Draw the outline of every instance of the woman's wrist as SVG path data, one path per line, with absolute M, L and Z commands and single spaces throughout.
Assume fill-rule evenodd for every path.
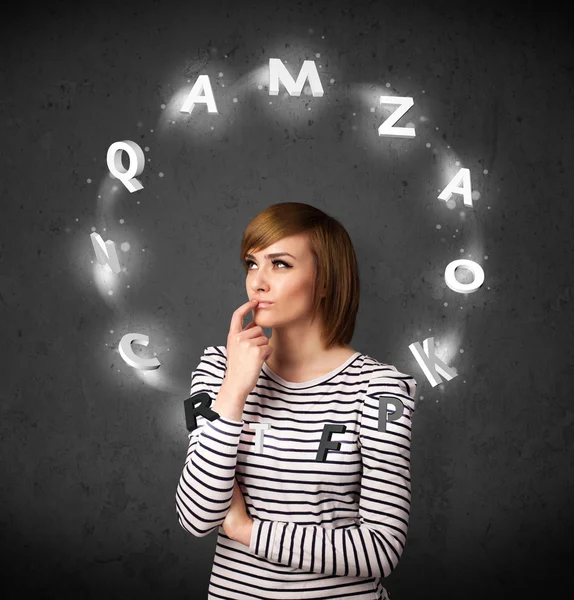
M 241 543 L 248 547 L 250 546 L 252 530 L 253 528 L 253 519 L 248 518 L 246 522 L 237 528 L 232 537 L 233 540 Z

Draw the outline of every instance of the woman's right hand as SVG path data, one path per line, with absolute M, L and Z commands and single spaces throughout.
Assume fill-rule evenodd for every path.
M 273 348 L 269 346 L 269 340 L 265 335 L 262 327 L 258 326 L 252 321 L 243 328 L 243 320 L 249 311 L 256 308 L 258 301 L 254 300 L 244 304 L 234 311 L 227 340 L 227 370 L 224 381 L 229 388 L 247 397 L 256 385 L 263 364 L 272 354 Z

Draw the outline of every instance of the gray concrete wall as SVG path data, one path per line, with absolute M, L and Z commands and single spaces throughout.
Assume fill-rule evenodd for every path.
M 177 523 L 174 498 L 188 443 L 183 407 L 191 373 L 206 346 L 225 344 L 232 312 L 248 298 L 238 252 L 244 227 L 263 208 L 282 201 L 310 202 L 343 222 L 354 242 L 361 273 L 361 302 L 352 347 L 415 376 L 419 385 L 412 437 L 412 511 L 407 545 L 398 567 L 385 582 L 394 599 L 546 597 L 569 575 L 573 529 L 573 356 L 571 344 L 574 211 L 572 204 L 572 42 L 564 12 L 556 5 L 484 3 L 362 2 L 349 3 L 193 2 L 15 5 L 3 17 L 0 114 L 2 218 L 0 222 L 0 330 L 4 345 L 1 403 L 0 531 L 4 585 L 18 584 L 14 599 L 33 589 L 42 598 L 205 598 L 216 537 L 192 538 Z M 268 58 L 282 58 L 295 76 L 304 59 L 317 61 L 325 96 L 268 96 Z M 109 145 L 131 139 L 145 149 L 144 189 L 135 193 L 113 188 L 105 159 Z M 376 129 L 391 111 L 375 101 L 385 93 L 414 98 L 414 105 L 398 124 L 416 127 L 414 139 L 379 137 Z M 433 388 L 408 347 L 433 335 L 440 357 L 459 374 Z M 473 294 L 454 293 L 443 280 L 447 264 L 468 257 L 483 268 L 486 282 Z M 118 351 L 119 340 L 129 331 L 149 335 L 149 347 L 135 346 L 136 355 L 159 358 L 161 368 L 145 375 L 125 364 Z M 219 115 L 197 106 L 190 116 L 176 111 L 199 74 L 210 74 Z M 436 198 L 460 167 L 470 168 L 475 195 L 471 209 L 457 196 L 448 204 Z M 90 233 L 116 241 L 122 273 L 107 275 L 96 263 Z

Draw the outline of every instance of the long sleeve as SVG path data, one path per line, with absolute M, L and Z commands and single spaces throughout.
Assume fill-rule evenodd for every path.
M 376 374 L 368 382 L 360 421 L 358 443 L 360 447 L 362 467 L 358 516 L 356 525 L 336 529 L 285 522 L 254 519 L 249 549 L 253 553 L 270 561 L 290 567 L 294 570 L 332 575 L 367 577 L 387 577 L 397 565 L 405 546 L 410 514 L 411 493 L 410 460 L 411 427 L 415 406 L 416 379 L 399 372 L 390 364 Z M 402 401 L 403 413 L 398 420 L 386 422 L 386 431 L 378 431 L 379 396 L 390 396 Z M 380 400 L 381 411 L 386 411 L 386 402 Z
M 189 445 L 185 463 L 176 491 L 176 511 L 181 527 L 197 537 L 204 537 L 220 526 L 223 522 L 231 505 L 238 447 L 244 421 L 234 421 L 221 417 L 211 421 L 201 415 L 196 415 L 198 427 L 189 434 Z M 217 347 L 207 347 L 199 363 L 192 375 L 190 397 L 207 392 L 214 402 L 225 374 L 226 357 Z

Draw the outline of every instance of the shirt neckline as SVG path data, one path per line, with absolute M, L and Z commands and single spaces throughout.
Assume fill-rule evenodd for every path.
M 263 371 L 272 379 L 286 387 L 294 389 L 299 389 L 314 386 L 325 381 L 326 380 L 333 377 L 341 372 L 358 357 L 362 354 L 360 352 L 356 352 L 343 363 L 328 373 L 314 379 L 302 382 L 293 382 L 285 380 L 277 374 L 264 362 L 262 366 Z

